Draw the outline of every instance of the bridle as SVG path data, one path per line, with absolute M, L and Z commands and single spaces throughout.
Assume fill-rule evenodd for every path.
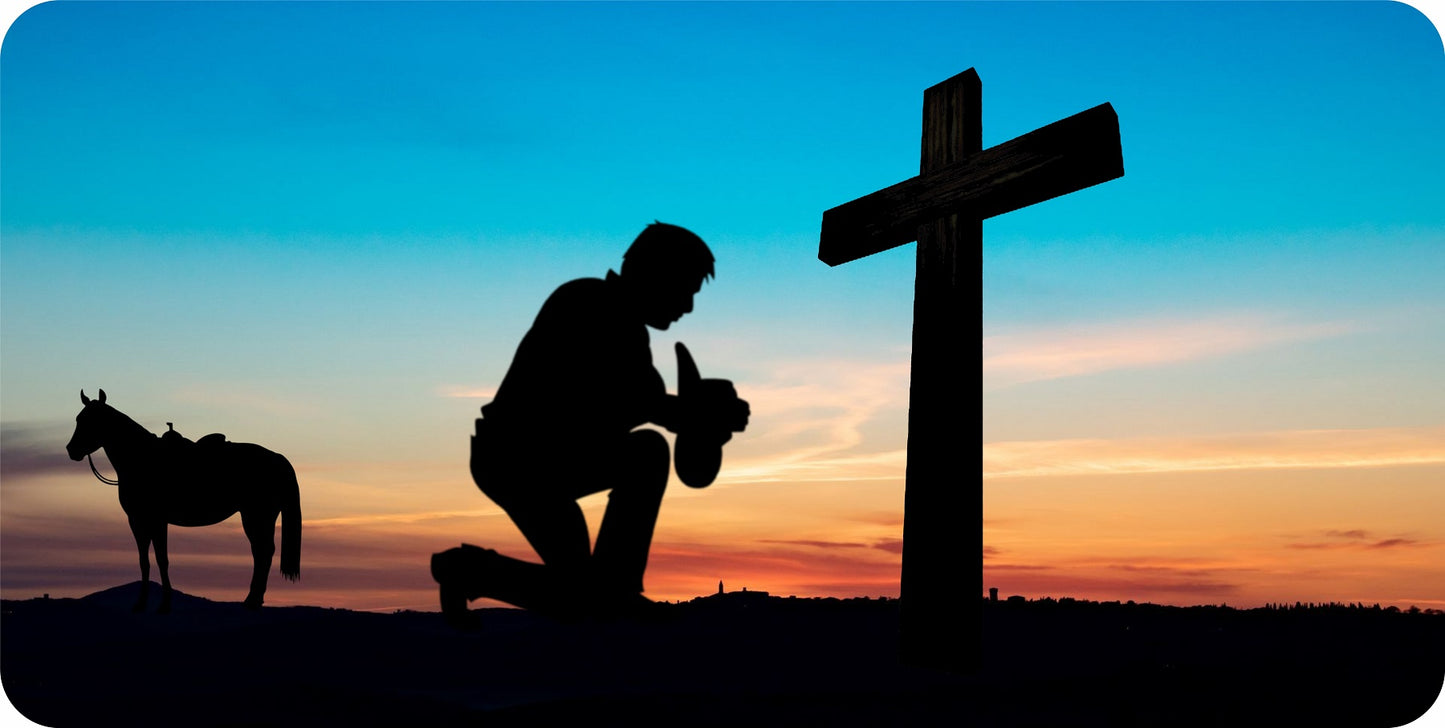
M 94 448 L 87 454 L 87 459 L 90 465 L 93 475 L 104 484 L 115 486 L 119 485 L 119 474 L 117 471 L 117 479 L 111 479 L 104 476 L 100 473 L 94 464 L 93 459 Z M 93 401 L 87 398 L 82 389 L 81 394 L 82 401 L 88 409 Z M 94 400 L 103 406 L 105 402 L 105 395 L 103 390 L 101 390 L 99 400 Z M 102 447 L 99 443 L 95 449 Z M 79 430 L 77 426 L 77 435 L 79 434 Z M 77 417 L 77 422 L 79 421 L 79 417 Z
M 88 454 L 87 459 L 90 465 L 91 470 L 95 477 L 103 483 L 114 486 L 119 486 L 119 479 L 112 480 L 102 475 L 94 465 L 92 455 Z

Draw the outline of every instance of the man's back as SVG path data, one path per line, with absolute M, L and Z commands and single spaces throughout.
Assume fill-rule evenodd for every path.
M 528 333 L 524 337 L 492 403 L 482 407 L 483 416 L 495 426 L 517 434 L 547 433 L 547 437 L 594 437 L 619 436 L 648 421 L 648 415 L 665 395 L 664 383 L 653 365 L 647 328 L 629 308 L 617 275 L 609 271 L 607 279 L 583 278 L 563 284 L 547 299 Z

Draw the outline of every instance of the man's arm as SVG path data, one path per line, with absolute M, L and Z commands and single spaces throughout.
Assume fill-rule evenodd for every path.
M 678 397 L 673 394 L 664 393 L 656 405 L 656 409 L 649 421 L 663 427 L 669 431 L 675 433 L 681 428 L 685 429 L 683 422 L 683 407 Z
M 747 401 L 738 398 L 730 382 L 724 387 L 715 389 L 694 400 L 685 400 L 673 394 L 664 394 L 656 405 L 655 412 L 650 421 L 674 433 L 700 429 L 709 430 L 723 434 L 723 443 L 731 438 L 732 432 L 742 432 L 746 427 L 751 414 Z M 711 380 L 713 385 L 723 384 L 723 380 Z

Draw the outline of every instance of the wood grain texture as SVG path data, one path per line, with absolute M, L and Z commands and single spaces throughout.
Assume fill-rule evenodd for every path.
M 917 226 L 952 213 L 982 220 L 1120 177 L 1124 174 L 1117 114 L 1107 102 L 994 147 L 974 153 L 824 212 L 818 258 L 832 266 L 886 250 L 917 239 Z
M 979 662 L 982 494 L 968 453 L 975 453 L 973 431 L 979 409 L 974 380 L 965 374 L 979 365 L 975 347 L 960 345 L 973 339 L 959 323 L 968 320 L 976 303 L 972 292 L 982 238 L 982 220 L 954 213 L 927 220 L 917 227 L 916 267 L 903 536 L 904 547 L 900 588 L 900 659 L 908 664 L 967 672 L 975 671 Z M 981 86 L 972 70 L 925 90 L 919 171 L 925 176 L 970 158 L 981 149 Z

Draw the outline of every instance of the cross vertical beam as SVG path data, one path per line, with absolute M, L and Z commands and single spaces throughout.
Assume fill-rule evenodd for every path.
M 975 265 L 982 243 L 982 217 L 955 212 L 918 227 L 905 491 L 901 588 L 900 658 L 910 664 L 975 671 L 981 652 L 982 491 L 971 484 L 977 471 L 960 462 L 960 453 L 973 451 L 969 446 L 978 410 L 971 395 L 978 385 L 969 375 L 979 364 L 974 348 L 960 345 L 962 323 L 970 320 Z M 926 176 L 981 150 L 981 81 L 972 69 L 925 90 L 920 173 Z
M 823 212 L 819 259 L 834 266 L 917 240 L 915 296 L 901 595 L 900 658 L 907 663 L 975 673 L 982 666 L 982 491 L 967 487 L 981 472 L 981 453 L 965 458 L 957 454 L 970 451 L 971 424 L 977 420 L 974 383 L 967 375 L 980 366 L 971 349 L 960 346 L 976 328 L 967 286 L 979 280 L 982 220 L 1124 176 L 1118 117 L 1107 102 L 988 149 L 981 148 L 981 83 L 972 68 L 925 91 L 920 175 Z

